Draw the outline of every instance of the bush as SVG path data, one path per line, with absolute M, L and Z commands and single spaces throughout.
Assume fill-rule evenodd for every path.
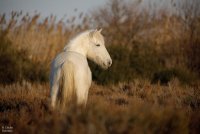
M 199 77 L 200 75 L 200 39 L 199 39 L 194 43 L 192 45 L 192 43 L 187 46 L 186 49 L 186 53 L 185 51 L 187 58 L 186 56 L 188 65 L 189 68 L 197 73 L 198 73 Z M 190 42 L 192 42 L 191 40 Z
M 129 48 L 122 46 L 113 46 L 115 45 L 107 47 L 113 61 L 112 65 L 108 70 L 104 71 L 101 69 L 96 65 L 90 62 L 89 62 L 93 75 L 93 81 L 94 79 L 97 83 L 104 84 L 117 83 L 121 81 L 130 81 L 137 77 L 146 78 L 152 79 L 151 78 L 154 72 L 160 68 L 159 58 L 153 50 L 153 49 L 148 46 L 144 45 L 136 45 L 131 51 Z
M 160 82 L 160 83 L 165 85 L 173 79 L 176 78 L 183 84 L 186 83 L 188 84 L 192 82 L 195 78 L 195 77 L 192 73 L 187 70 L 182 69 L 178 68 L 172 68 L 170 69 L 164 69 L 155 73 L 151 81 L 152 83 L 156 83 Z
M 152 46 L 144 44 L 137 44 L 136 46 L 135 44 L 130 54 L 130 67 L 134 69 L 134 71 L 137 75 L 139 77 L 150 79 L 152 78 L 154 73 L 161 68 L 163 68 L 164 67 L 161 61 L 165 60 L 163 58 L 162 60 L 156 51 Z
M 0 65 L 1 63 L 0 70 L 0 83 L 6 84 L 12 83 L 18 81 L 20 81 L 24 79 L 32 81 L 46 81 L 48 80 L 48 76 L 47 69 L 43 66 L 40 65 L 42 64 L 35 63 L 29 60 L 27 51 L 23 50 L 19 51 L 19 50 L 14 49 L 10 41 L 6 39 L 7 38 L 2 35 L 0 35 Z
M 100 84 L 116 83 L 120 81 L 127 81 L 131 80 L 134 76 L 134 71 L 131 67 L 130 69 L 130 61 L 129 57 L 130 55 L 130 51 L 128 48 L 119 46 L 110 46 L 109 45 L 108 50 L 113 61 L 112 66 L 107 70 L 103 70 L 99 67 L 93 63 L 91 62 L 89 62 L 89 64 L 91 68 L 93 76 L 93 80 Z
M 93 80 L 100 84 L 111 84 L 121 82 L 127 82 L 137 78 L 148 79 L 153 83 L 157 83 L 159 80 L 161 84 L 166 84 L 174 78 L 178 78 L 182 83 L 190 83 L 193 79 L 194 81 L 194 75 L 187 69 L 181 69 L 181 68 L 177 66 L 172 68 L 168 68 L 166 64 L 165 64 L 168 59 L 165 55 L 161 53 L 161 54 L 157 53 L 155 49 L 152 46 L 143 44 L 135 44 L 133 48 L 130 50 L 129 48 L 122 46 L 109 46 L 108 49 L 109 52 L 113 61 L 113 63 L 111 67 L 107 70 L 103 70 L 92 62 L 89 62 L 93 75 Z

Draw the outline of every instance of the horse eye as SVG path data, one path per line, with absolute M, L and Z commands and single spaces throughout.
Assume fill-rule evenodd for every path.
M 100 45 L 101 44 L 97 44 L 95 45 L 99 47 Z

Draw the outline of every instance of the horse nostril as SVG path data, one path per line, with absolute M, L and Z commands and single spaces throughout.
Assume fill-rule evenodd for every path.
M 109 59 L 108 64 L 110 67 L 112 63 Z

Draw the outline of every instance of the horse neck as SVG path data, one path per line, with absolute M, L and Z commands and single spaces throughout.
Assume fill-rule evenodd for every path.
M 85 57 L 87 56 L 87 51 L 86 44 L 88 44 L 87 39 L 87 37 L 83 36 L 79 36 L 81 37 L 78 37 L 71 41 L 69 45 L 66 46 L 64 50 L 67 51 L 74 52 L 79 54 Z

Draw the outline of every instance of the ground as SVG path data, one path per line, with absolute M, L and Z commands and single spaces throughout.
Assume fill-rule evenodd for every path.
M 89 95 L 87 107 L 85 109 L 77 107 L 70 107 L 63 113 L 58 110 L 52 110 L 49 104 L 49 87 L 48 83 L 30 83 L 25 81 L 20 83 L 16 83 L 11 85 L 0 85 L 0 124 L 2 129 L 11 129 L 15 133 L 93 133 L 169 133 L 198 133 L 200 130 L 200 92 L 198 84 L 189 86 L 185 85 L 180 85 L 178 81 L 174 80 L 167 85 L 154 84 L 153 86 L 150 82 L 143 80 L 134 80 L 133 82 L 127 83 L 121 83 L 114 85 L 104 86 L 93 83 Z

